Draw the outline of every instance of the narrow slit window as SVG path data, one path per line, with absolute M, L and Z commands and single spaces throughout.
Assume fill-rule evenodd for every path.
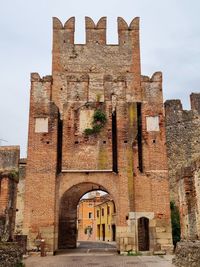
M 113 171 L 117 173 L 118 171 L 117 153 L 117 124 L 116 115 L 116 111 L 113 111 L 112 116 L 112 148 L 113 164 Z
M 141 107 L 141 103 L 137 103 L 137 124 L 138 132 L 137 136 L 138 146 L 138 165 L 140 172 L 143 172 L 143 157 L 142 140 L 142 118 Z

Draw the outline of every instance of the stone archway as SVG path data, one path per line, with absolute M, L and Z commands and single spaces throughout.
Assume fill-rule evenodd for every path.
M 73 186 L 66 191 L 61 198 L 59 207 L 58 240 L 58 249 L 72 248 L 76 248 L 77 236 L 77 206 L 79 201 L 83 195 L 94 190 L 101 190 L 106 192 L 109 193 L 107 189 L 100 185 L 94 183 L 88 182 L 84 183 L 81 183 Z

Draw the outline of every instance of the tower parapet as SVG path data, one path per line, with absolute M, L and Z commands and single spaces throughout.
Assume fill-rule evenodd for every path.
M 128 25 L 124 19 L 120 17 L 118 17 L 118 31 L 119 45 L 124 45 L 129 42 L 131 41 L 129 40 L 136 41 L 137 39 L 137 38 L 139 31 L 139 17 L 135 17 L 132 21 L 128 27 Z
M 107 21 L 106 17 L 104 17 L 100 18 L 100 19 L 96 25 L 95 24 L 93 20 L 89 17 L 85 17 L 86 33 L 86 42 L 87 44 L 90 43 L 102 44 L 102 45 L 106 44 L 106 19 Z
M 86 97 L 85 101 L 92 101 L 98 98 L 97 93 L 103 102 L 106 94 L 108 97 L 112 94 L 114 89 L 110 87 L 109 92 L 105 91 L 108 89 L 104 87 L 104 77 L 109 75 L 115 78 L 118 77 L 124 77 L 123 86 L 124 86 L 123 93 L 126 99 L 131 102 L 135 101 L 142 102 L 141 85 L 140 52 L 139 35 L 139 18 L 137 17 L 133 19 L 129 26 L 124 20 L 123 18 L 118 17 L 118 23 L 119 45 L 111 45 L 106 43 L 106 17 L 103 17 L 95 24 L 93 20 L 89 17 L 85 17 L 86 43 L 84 44 L 74 44 L 75 18 L 73 17 L 66 21 L 63 26 L 59 19 L 54 17 L 53 20 L 53 55 L 52 68 L 53 74 L 52 99 L 60 109 L 62 114 L 62 108 L 66 101 L 70 100 L 71 93 L 69 91 L 76 93 L 77 89 L 75 88 L 82 88 Z M 88 83 L 84 84 L 78 81 L 80 72 L 88 75 Z M 72 76 L 76 78 L 77 83 L 72 83 L 67 78 Z M 76 97 L 79 102 L 84 99 L 80 97 Z M 94 91 L 98 91 L 95 96 Z M 61 89 L 66 88 L 65 91 Z
M 96 24 L 95 23 L 90 17 L 85 17 L 85 22 L 86 40 L 86 44 L 91 43 L 106 45 L 106 38 L 107 22 L 107 18 L 102 16 Z M 139 32 L 139 17 L 135 17 L 128 26 L 127 22 L 122 18 L 120 17 L 119 16 L 117 20 L 118 24 L 118 35 L 119 45 L 123 45 L 126 44 L 135 38 Z M 59 36 L 54 35 L 59 31 L 61 31 L 64 33 L 65 37 L 63 41 L 68 44 L 76 44 L 74 43 L 75 21 L 75 17 L 73 17 L 69 18 L 63 25 L 62 23 L 57 17 L 53 17 L 53 23 L 54 39 Z
M 191 109 L 194 110 L 196 110 L 200 116 L 200 93 L 192 93 L 190 96 Z

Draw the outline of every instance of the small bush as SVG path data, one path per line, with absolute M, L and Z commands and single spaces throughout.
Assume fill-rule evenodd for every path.
M 178 241 L 179 243 L 181 236 L 180 219 L 179 210 L 175 204 L 175 202 L 173 201 L 170 202 L 171 216 L 172 230 L 172 232 L 173 244 L 175 248 Z
M 143 254 L 140 252 L 128 251 L 127 257 L 128 256 L 141 256 Z
M 104 126 L 107 120 L 106 115 L 104 112 L 99 109 L 97 110 L 96 110 L 93 116 L 93 121 L 92 123 L 93 127 L 91 128 L 87 128 L 84 130 L 84 134 L 86 135 L 90 135 L 99 133 Z
M 84 130 L 84 134 L 87 135 L 92 135 L 94 133 L 92 128 L 87 128 Z
M 105 124 L 107 120 L 106 115 L 106 114 L 99 109 L 95 111 L 93 118 L 95 123 L 100 122 L 101 124 Z

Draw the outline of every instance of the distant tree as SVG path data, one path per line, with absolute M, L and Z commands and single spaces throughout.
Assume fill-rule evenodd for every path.
M 171 216 L 172 230 L 172 234 L 174 249 L 176 246 L 177 242 L 179 242 L 181 237 L 180 219 L 180 217 L 179 210 L 175 204 L 175 202 L 173 201 L 170 202 Z

